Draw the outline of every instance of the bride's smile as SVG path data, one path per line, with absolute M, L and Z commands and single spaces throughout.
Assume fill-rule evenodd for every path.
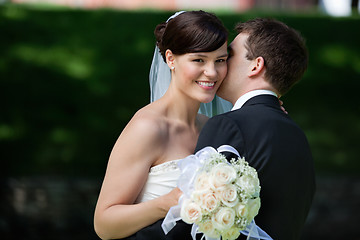
M 197 84 L 202 87 L 206 89 L 213 89 L 216 83 L 216 82 L 200 81 L 196 81 Z

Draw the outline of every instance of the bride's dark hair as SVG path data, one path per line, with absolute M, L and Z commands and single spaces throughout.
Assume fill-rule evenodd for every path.
M 228 36 L 228 32 L 220 20 L 213 14 L 202 11 L 188 11 L 190 12 L 185 12 L 166 22 L 160 24 L 156 26 L 154 33 L 156 37 L 158 47 L 165 62 L 165 52 L 168 48 L 175 54 L 182 55 L 182 54 L 198 52 L 211 52 L 221 47 L 227 40 Z

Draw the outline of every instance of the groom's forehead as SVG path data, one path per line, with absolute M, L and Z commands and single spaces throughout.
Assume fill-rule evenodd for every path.
M 243 47 L 245 47 L 248 36 L 248 34 L 242 33 L 241 33 L 236 36 L 236 37 L 228 47 L 229 52 L 231 50 L 233 51 Z

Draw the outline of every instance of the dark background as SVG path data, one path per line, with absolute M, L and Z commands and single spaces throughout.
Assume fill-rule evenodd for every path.
M 90 11 L 62 8 L 40 8 L 7 4 L 0 6 L 0 182 L 0 239 L 98 239 L 93 230 L 92 221 L 94 209 L 109 155 L 113 145 L 125 125 L 136 111 L 149 102 L 148 74 L 154 49 L 153 31 L 156 25 L 169 17 L 173 12 L 100 10 Z M 312 148 L 317 176 L 317 191 L 304 233 L 303 239 L 359 239 L 360 165 L 359 161 L 360 119 L 360 102 L 358 98 L 360 83 L 360 19 L 358 15 L 344 18 L 333 18 L 316 12 L 303 14 L 256 11 L 241 14 L 221 12 L 217 14 L 231 32 L 229 42 L 235 37 L 234 23 L 256 17 L 273 17 L 300 31 L 306 39 L 310 55 L 310 66 L 302 81 L 283 97 L 284 105 L 289 114 L 304 130 Z

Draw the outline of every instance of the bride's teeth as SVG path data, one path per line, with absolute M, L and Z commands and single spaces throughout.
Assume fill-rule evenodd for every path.
M 199 84 L 200 85 L 208 87 L 210 87 L 214 86 L 214 82 L 198 82 Z

